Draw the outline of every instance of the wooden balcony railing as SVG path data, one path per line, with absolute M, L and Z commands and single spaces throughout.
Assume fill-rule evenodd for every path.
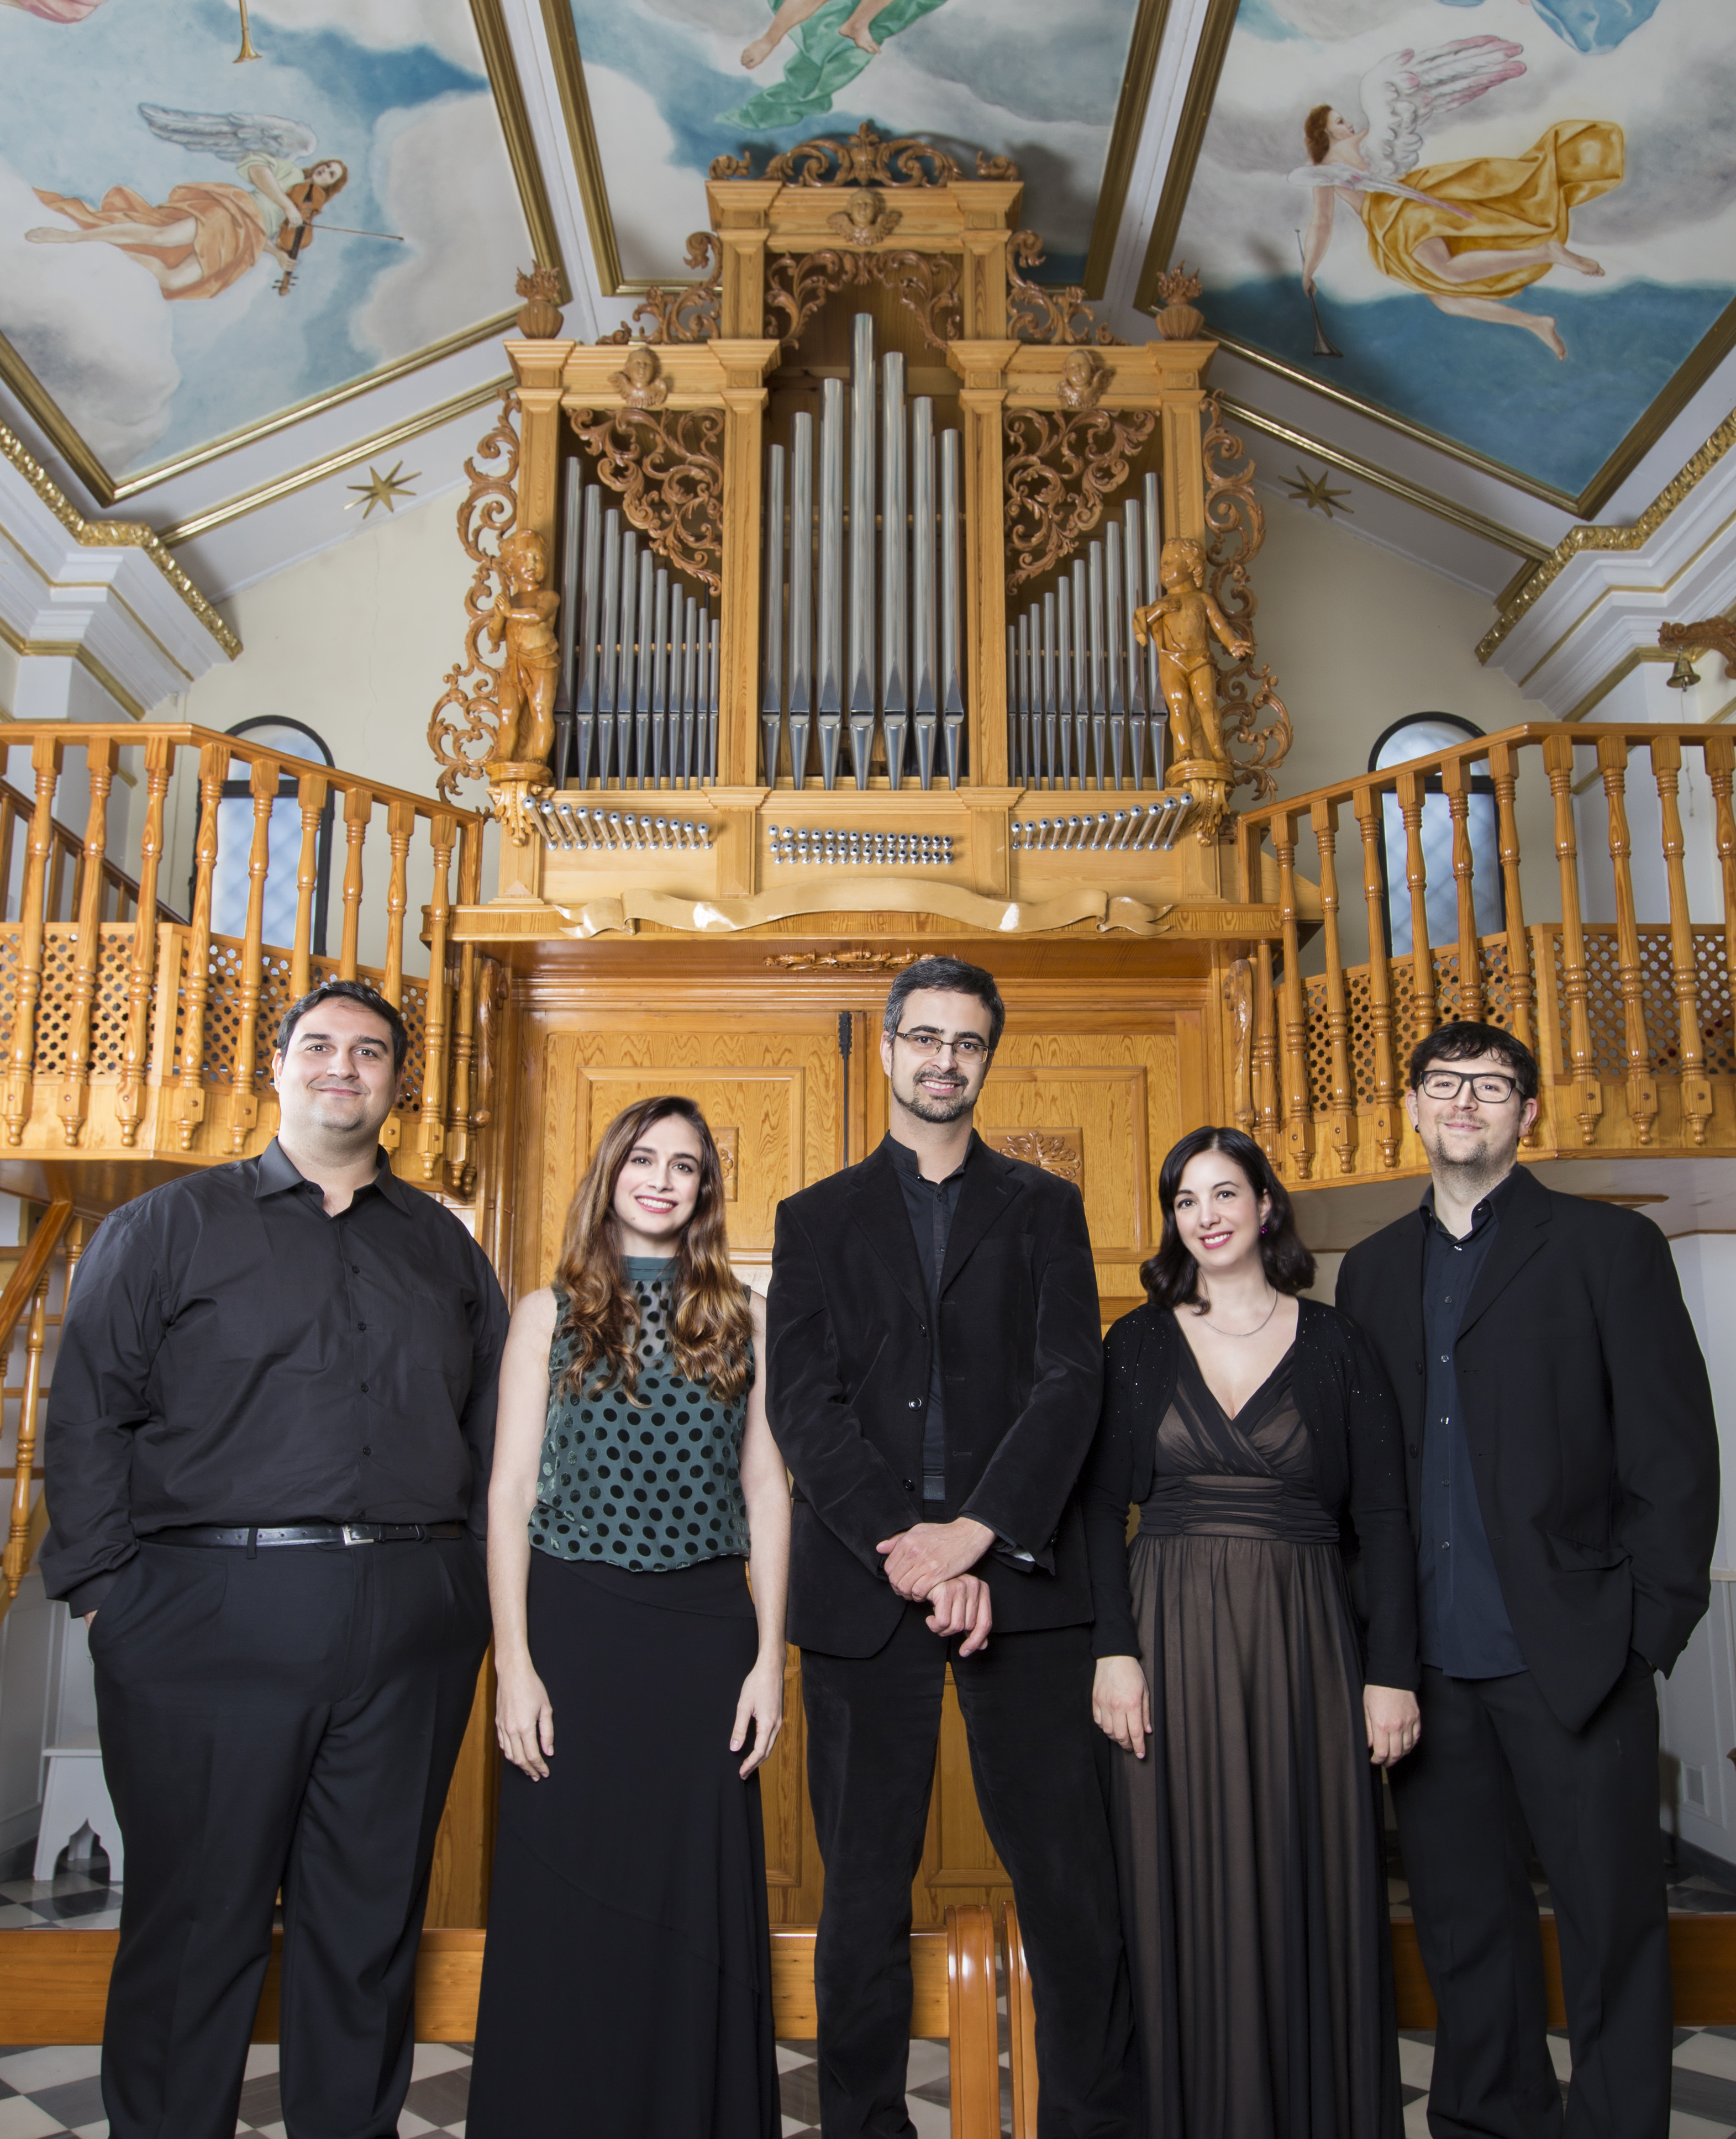
M 284 1008 L 323 976 L 369 978 L 402 1011 L 412 1039 L 402 1093 L 385 1139 L 424 1181 L 467 1165 L 477 1016 L 478 952 L 448 944 L 453 899 L 470 903 L 480 896 L 483 821 L 477 815 L 191 725 L 84 727 L 56 722 L 7 725 L 1 733 L 0 867 L 0 1154 L 75 1149 L 218 1159 L 257 1151 L 276 1126 L 268 1073 L 274 1030 Z M 317 938 L 325 909 L 321 829 L 336 814 L 342 825 L 341 883 L 329 888 L 340 940 L 334 955 Z M 407 943 L 405 927 L 414 882 L 427 926 Z M 160 894 L 185 883 L 187 919 Z M 28 763 L 31 797 L 18 792 L 17 771 Z
M 1425 1163 L 1401 1106 L 1409 1052 L 1437 1023 L 1464 1016 L 1509 1029 L 1537 1054 L 1542 1076 L 1542 1112 L 1528 1143 L 1537 1153 L 1736 1148 L 1736 819 L 1731 805 L 1736 734 L 1699 727 L 1529 724 L 1246 814 L 1237 826 L 1244 895 L 1270 879 L 1266 847 L 1276 861 L 1282 937 L 1234 969 L 1228 986 L 1233 1112 L 1293 1182 L 1419 1170 Z M 1318 886 L 1320 928 L 1304 927 L 1298 894 L 1311 876 Z

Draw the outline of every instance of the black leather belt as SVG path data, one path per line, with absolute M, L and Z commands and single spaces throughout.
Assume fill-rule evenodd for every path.
M 465 1526 L 456 1520 L 425 1525 L 403 1523 L 310 1523 L 270 1526 L 190 1526 L 162 1530 L 146 1535 L 145 1542 L 181 1546 L 241 1549 L 306 1545 L 358 1545 L 378 1543 L 456 1539 L 463 1535 Z

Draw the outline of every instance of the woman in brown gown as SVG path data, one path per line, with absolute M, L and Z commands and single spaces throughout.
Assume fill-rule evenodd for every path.
M 1096 1611 L 1094 1715 L 1111 1739 L 1116 1839 L 1145 2081 L 1145 2139 L 1396 2139 L 1401 2128 L 1377 1770 L 1418 1742 L 1414 1565 L 1398 1417 L 1382 1375 L 1356 1326 L 1328 1306 L 1293 1297 L 1314 1275 L 1283 1190 L 1258 1146 L 1236 1129 L 1205 1128 L 1174 1146 L 1160 1175 L 1163 1241 L 1141 1273 L 1150 1299 L 1109 1333 L 1103 1416 L 1083 1486 Z M 1140 1502 L 1138 1534 L 1125 1544 L 1131 1501 Z

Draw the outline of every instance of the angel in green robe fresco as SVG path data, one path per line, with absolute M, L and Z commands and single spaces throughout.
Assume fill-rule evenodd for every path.
M 738 108 L 719 115 L 723 122 L 766 132 L 831 109 L 836 98 L 879 53 L 884 42 L 944 3 L 944 0 L 772 0 L 773 18 L 765 32 L 743 49 L 740 62 L 748 70 L 759 66 L 787 37 L 794 46 L 781 81 L 758 92 Z

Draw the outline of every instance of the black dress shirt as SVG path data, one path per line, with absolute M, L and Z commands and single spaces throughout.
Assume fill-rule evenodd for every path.
M 45 1434 L 45 1484 L 52 1523 L 40 1554 L 47 1590 L 81 1613 L 96 1608 L 140 1539 L 169 1527 L 309 1521 L 465 1521 L 482 1537 L 507 1308 L 491 1265 L 460 1221 L 434 1199 L 395 1178 L 381 1152 L 375 1181 L 334 1216 L 274 1140 L 259 1158 L 204 1169 L 163 1185 L 109 1216 L 80 1263 L 55 1364 Z
M 1425 1194 L 1419 1213 L 1425 1231 L 1422 1307 L 1425 1347 L 1425 1433 L 1421 1464 L 1419 1549 L 1419 1637 L 1422 1662 L 1456 1678 L 1488 1678 L 1523 1672 L 1527 1665 L 1513 1634 L 1478 1497 L 1459 1390 L 1454 1353 L 1464 1309 L 1495 1237 L 1514 1177 L 1509 1175 L 1474 1211 L 1470 1232 L 1456 1239 L 1434 1216 L 1433 1187 Z
M 939 1502 L 945 1498 L 946 1452 L 941 1354 L 938 1335 L 940 1328 L 939 1292 L 951 1230 L 969 1166 L 981 1144 L 973 1131 L 964 1158 L 951 1174 L 938 1182 L 923 1177 L 918 1153 L 889 1136 L 885 1140 L 909 1213 L 928 1290 L 931 1327 L 937 1334 L 933 1349 L 922 1445 L 923 1500 Z

